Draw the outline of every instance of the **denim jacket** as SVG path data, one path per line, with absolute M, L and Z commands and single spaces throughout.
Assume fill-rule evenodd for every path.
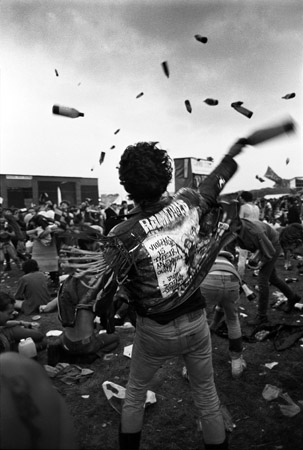
M 218 207 L 217 200 L 218 195 L 237 169 L 237 163 L 227 154 L 221 162 L 205 180 L 199 185 L 199 191 L 189 188 L 181 188 L 174 196 L 146 206 L 143 210 L 139 205 L 130 211 L 128 220 L 119 224 L 111 230 L 108 237 L 115 239 L 115 245 L 105 247 L 104 255 L 109 265 L 108 271 L 104 278 L 104 286 L 98 298 L 101 303 L 106 300 L 119 284 L 123 284 L 128 291 L 130 299 L 134 302 L 135 309 L 139 315 L 146 316 L 171 310 L 182 304 L 196 291 L 212 265 L 221 247 L 234 238 L 229 228 L 229 217 L 223 209 Z M 117 261 L 117 252 L 120 252 L 120 264 L 113 264 L 112 261 Z

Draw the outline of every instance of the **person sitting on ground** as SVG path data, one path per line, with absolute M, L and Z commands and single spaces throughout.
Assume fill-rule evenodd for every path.
M 0 292 L 0 342 L 2 348 L 0 351 L 17 351 L 20 340 L 30 337 L 32 338 L 36 345 L 37 350 L 43 350 L 46 346 L 46 339 L 43 333 L 38 330 L 39 326 L 38 322 L 31 322 L 16 320 L 14 319 L 15 305 L 15 300 L 13 296 L 6 292 Z
M 21 449 L 26 450 L 33 449 L 46 450 L 50 449 L 57 450 L 75 450 L 79 448 L 76 439 L 76 434 L 71 416 L 63 398 L 54 387 L 46 371 L 37 361 L 15 352 L 6 352 L 0 355 L 0 383 L 1 387 L 0 420 L 1 439 L 0 444 L 0 449 Z
M 39 267 L 37 261 L 33 259 L 29 259 L 22 264 L 22 268 L 24 275 L 18 280 L 17 289 L 15 295 L 16 303 L 15 308 L 22 311 L 24 314 L 28 315 L 39 312 L 40 305 L 47 305 L 51 301 L 51 297 L 48 288 L 46 275 L 39 271 Z
M 63 327 L 63 333 L 60 338 L 60 345 L 71 355 L 90 355 L 94 354 L 98 355 L 111 352 L 119 345 L 119 338 L 118 334 L 114 332 L 114 327 L 109 322 L 108 318 L 101 317 L 101 323 L 104 329 L 104 333 L 99 333 L 95 329 L 95 324 L 94 322 L 96 315 L 94 311 L 94 293 L 83 285 L 79 279 L 68 276 L 61 285 L 59 290 L 58 297 L 51 302 L 42 312 L 50 312 L 50 307 L 53 311 L 58 307 L 58 317 Z

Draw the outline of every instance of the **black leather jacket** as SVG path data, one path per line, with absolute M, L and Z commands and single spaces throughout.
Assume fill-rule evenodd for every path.
M 196 291 L 212 265 L 221 247 L 225 244 L 226 238 L 230 233 L 228 222 L 217 202 L 218 195 L 237 169 L 237 163 L 227 154 L 221 162 L 205 180 L 199 185 L 199 191 L 189 188 L 182 188 L 174 196 L 146 206 L 143 210 L 139 205 L 130 211 L 128 220 L 119 224 L 110 231 L 109 236 L 115 239 L 118 246 L 105 249 L 105 256 L 110 267 L 104 282 L 104 287 L 99 296 L 99 300 L 105 299 L 109 291 L 114 292 L 113 285 L 119 283 L 125 286 L 138 314 L 143 316 L 147 316 L 169 311 L 180 306 Z M 111 262 L 117 260 L 115 253 L 120 252 L 121 257 L 118 265 Z

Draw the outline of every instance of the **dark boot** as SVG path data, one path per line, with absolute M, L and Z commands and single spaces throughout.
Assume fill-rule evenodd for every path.
M 219 444 L 204 444 L 205 446 L 205 450 L 228 450 L 228 444 L 227 437 L 226 437 L 224 442 Z
M 141 431 L 140 431 L 136 433 L 123 433 L 121 432 L 121 428 L 120 426 L 119 433 L 119 449 L 122 450 L 139 450 L 141 435 Z

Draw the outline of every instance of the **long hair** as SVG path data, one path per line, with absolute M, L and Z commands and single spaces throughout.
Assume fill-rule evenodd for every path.
M 166 151 L 156 147 L 157 142 L 141 142 L 127 147 L 121 157 L 119 168 L 119 175 L 120 183 L 129 195 L 129 199 L 133 200 L 137 203 L 141 204 L 147 202 L 157 201 L 166 190 L 168 185 L 172 178 L 172 162 Z

